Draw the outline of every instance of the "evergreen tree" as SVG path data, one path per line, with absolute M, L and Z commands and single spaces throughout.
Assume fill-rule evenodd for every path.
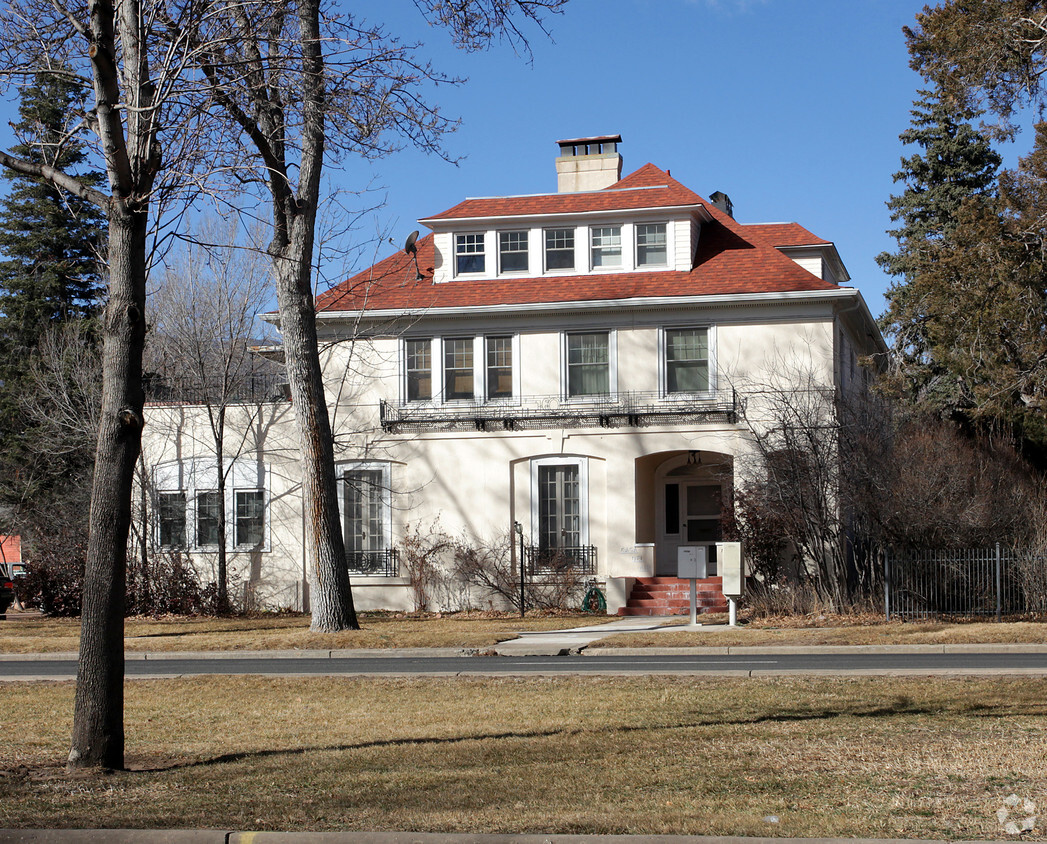
M 12 182 L 9 195 L 0 202 L 0 250 L 7 258 L 0 262 L 0 341 L 3 345 L 2 366 L 5 386 L 12 375 L 17 379 L 20 356 L 35 347 L 44 331 L 56 321 L 88 317 L 95 311 L 103 284 L 99 269 L 98 250 L 106 220 L 97 208 L 58 189 L 53 183 L 4 170 L 4 177 Z M 80 94 L 79 87 L 50 73 L 37 75 L 33 85 L 23 90 L 15 132 L 21 141 L 11 152 L 20 158 L 72 173 L 86 160 L 83 145 L 69 140 L 68 118 L 81 110 L 73 106 Z M 79 177 L 88 184 L 97 184 L 102 180 L 97 173 Z
M 964 403 L 964 397 L 943 366 L 929 338 L 929 323 L 937 318 L 927 276 L 951 245 L 963 203 L 971 198 L 992 196 L 1001 159 L 984 136 L 971 125 L 979 112 L 952 103 L 933 91 L 921 91 L 912 111 L 912 125 L 898 136 L 905 144 L 918 146 L 922 150 L 902 160 L 902 169 L 894 174 L 894 181 L 904 183 L 905 190 L 888 201 L 892 219 L 899 226 L 888 232 L 898 241 L 897 251 L 880 253 L 876 260 L 885 271 L 897 278 L 888 292 L 889 306 L 880 323 L 893 340 L 893 372 L 898 390 L 911 400 L 954 409 Z
M 84 371 L 73 372 L 59 364 L 53 346 L 71 335 L 80 346 L 94 344 L 91 323 L 103 291 L 98 252 L 106 220 L 96 207 L 55 187 L 53 183 L 4 170 L 3 176 L 10 184 L 8 195 L 0 201 L 0 514 L 6 530 L 22 533 L 30 558 L 44 547 L 69 561 L 82 560 L 94 443 L 91 433 L 85 429 L 74 442 L 57 442 L 50 421 L 49 397 L 70 395 Z M 39 74 L 23 92 L 15 131 L 20 142 L 12 151 L 25 160 L 69 171 L 78 169 L 87 159 L 83 145 L 70 140 L 68 121 L 80 111 L 78 86 L 53 74 Z M 98 174 L 80 176 L 93 185 L 101 181 Z M 69 536 L 74 547 L 65 547 L 59 536 Z M 95 355 L 97 350 L 83 347 L 77 354 Z M 43 356 L 41 342 L 50 350 Z M 63 326 L 76 330 L 63 334 Z

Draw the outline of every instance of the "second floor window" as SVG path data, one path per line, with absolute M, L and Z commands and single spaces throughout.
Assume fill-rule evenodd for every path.
M 545 231 L 545 265 L 547 270 L 573 269 L 575 265 L 574 253 L 575 241 L 573 229 L 550 229 Z
M 408 401 L 430 401 L 432 397 L 432 340 L 427 339 L 408 339 L 405 343 L 406 373 L 406 396 Z
M 591 231 L 591 255 L 593 268 L 616 267 L 622 266 L 621 226 L 612 226 L 610 227 L 594 227 Z
M 491 399 L 500 399 L 513 397 L 512 348 L 512 337 L 486 337 L 487 368 L 486 373 L 486 398 Z
M 444 352 L 444 392 L 446 400 L 465 400 L 474 398 L 473 375 L 473 338 L 453 338 L 445 339 L 443 344 Z
M 499 233 L 499 263 L 501 272 L 526 272 L 528 268 L 528 231 L 516 231 Z
M 610 353 L 609 334 L 605 332 L 567 334 L 566 350 L 567 392 L 569 397 L 601 395 L 610 393 Z
M 707 328 L 685 328 L 681 329 L 665 329 L 665 360 L 666 394 L 706 392 L 710 389 L 709 344 L 709 332 Z
M 484 236 L 481 232 L 476 234 L 462 234 L 456 235 L 455 247 L 456 269 L 456 274 L 483 273 L 485 268 Z

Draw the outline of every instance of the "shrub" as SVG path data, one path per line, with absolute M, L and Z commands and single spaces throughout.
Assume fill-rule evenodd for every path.
M 492 540 L 485 541 L 464 537 L 453 543 L 454 574 L 463 581 L 478 589 L 489 599 L 495 599 L 519 611 L 521 602 L 519 570 L 513 560 L 514 536 L 508 532 Z M 584 590 L 585 575 L 579 574 L 568 558 L 554 559 L 547 562 L 542 573 L 526 576 L 524 588 L 524 601 L 527 609 L 565 609 L 578 607 Z

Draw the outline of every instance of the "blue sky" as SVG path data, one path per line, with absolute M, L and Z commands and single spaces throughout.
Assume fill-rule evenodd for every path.
M 896 188 L 891 178 L 904 151 L 897 134 L 907 127 L 920 78 L 910 69 L 902 31 L 924 4 L 914 0 L 571 0 L 564 15 L 551 20 L 552 41 L 534 33 L 532 65 L 505 49 L 470 55 L 455 52 L 442 32 L 426 29 L 410 0 L 391 0 L 378 6 L 404 38 L 422 38 L 437 67 L 471 78 L 460 89 L 441 89 L 439 99 L 448 112 L 462 117 L 461 129 L 445 141 L 450 154 L 464 158 L 457 166 L 408 151 L 365 168 L 350 164 L 341 176 L 349 186 L 365 173 L 386 188 L 387 206 L 367 224 L 384 228 L 399 244 L 419 219 L 446 209 L 465 197 L 555 191 L 556 139 L 620 132 L 625 173 L 651 161 L 703 196 L 720 189 L 732 197 L 737 219 L 742 223 L 794 221 L 834 243 L 874 314 L 882 312 L 889 280 L 874 262 L 875 255 L 894 246 L 885 202 Z M 1027 143 L 1028 131 L 1003 153 L 1009 165 Z
M 515 55 L 507 45 L 474 55 L 456 51 L 445 32 L 427 26 L 411 0 L 369 0 L 352 4 L 357 14 L 383 22 L 404 40 L 423 42 L 420 53 L 446 74 L 468 77 L 467 83 L 431 92 L 447 114 L 461 118 L 461 128 L 444 140 L 454 164 L 408 149 L 377 162 L 347 161 L 329 171 L 331 185 L 350 191 L 372 186 L 361 206 L 383 201 L 383 207 L 359 221 L 355 238 L 366 245 L 354 258 L 324 262 L 319 287 L 325 287 L 388 253 L 418 226 L 416 219 L 440 212 L 468 196 L 525 194 L 555 191 L 556 139 L 620 133 L 626 174 L 650 161 L 705 197 L 719 189 L 731 196 L 737 219 L 744 223 L 794 221 L 834 243 L 874 314 L 882 313 L 888 281 L 875 263 L 875 254 L 893 247 L 886 206 L 903 149 L 897 136 L 909 123 L 909 109 L 922 80 L 909 69 L 902 29 L 924 5 L 918 0 L 571 0 L 564 14 L 550 19 L 551 40 L 530 27 L 533 62 Z M 1008 165 L 1029 146 L 1030 131 L 1003 152 Z

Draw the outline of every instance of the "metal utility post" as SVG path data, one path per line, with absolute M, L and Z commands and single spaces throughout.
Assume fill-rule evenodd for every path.
M 514 521 L 514 530 L 519 537 L 519 562 L 520 584 L 520 610 L 521 618 L 525 617 L 525 573 L 524 550 L 524 541 L 523 536 L 522 525 L 519 521 Z

